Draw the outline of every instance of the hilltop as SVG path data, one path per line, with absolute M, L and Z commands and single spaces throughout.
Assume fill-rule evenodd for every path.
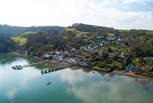
M 56 26 L 35 26 L 29 27 L 15 26 L 4 25 L 0 25 L 0 34 L 2 34 L 8 36 L 18 35 L 25 32 L 47 32 L 54 31 L 58 31 L 62 32 L 64 29 L 64 27 Z

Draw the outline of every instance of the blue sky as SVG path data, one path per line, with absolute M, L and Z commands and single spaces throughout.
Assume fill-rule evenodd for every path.
M 125 29 L 149 29 L 153 30 L 153 0 L 0 0 L 0 24 L 6 24 L 20 26 L 26 26 L 47 25 L 53 25 L 66 26 L 71 25 L 74 23 L 84 23 L 111 27 Z
M 126 4 L 126 7 L 124 5 L 121 5 L 121 8 L 120 9 L 126 10 L 126 11 L 136 11 L 139 12 L 139 11 L 153 11 L 153 0 L 144 0 L 144 2 L 135 2 L 135 3 L 129 3 L 129 4 Z M 143 1 L 143 0 L 142 0 Z

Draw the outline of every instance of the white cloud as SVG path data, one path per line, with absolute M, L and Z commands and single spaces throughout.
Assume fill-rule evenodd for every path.
M 144 3 L 149 1 L 153 1 L 151 0 L 123 0 L 124 5 L 125 4 L 138 3 Z
M 4 87 L 2 88 L 0 88 L 1 93 L 5 95 L 7 99 L 11 100 L 15 99 L 18 94 L 19 91 L 20 93 L 20 90 L 25 90 L 23 89 L 29 88 L 29 85 L 32 80 L 39 77 L 40 75 L 40 71 L 36 69 L 33 67 L 29 67 L 22 69 L 24 70 L 19 71 L 15 71 L 12 69 L 11 68 L 12 66 L 21 64 L 23 65 L 27 65 L 28 63 L 28 61 L 24 59 L 16 59 L 16 61 L 9 63 L 8 63 L 1 65 L 0 63 L 0 87 Z
M 9 98 L 7 99 L 11 99 L 11 100 L 15 98 L 17 93 L 17 90 L 15 89 L 10 89 L 9 91 L 8 89 L 6 96 Z
M 83 70 L 76 70 L 74 71 L 69 68 L 70 69 L 65 69 L 64 71 L 60 72 L 59 77 L 61 80 L 66 82 L 72 85 L 74 85 L 79 82 L 83 82 L 88 78 L 86 77 L 91 77 L 94 75 L 92 73 L 88 73 L 88 75 L 85 71 L 84 73 Z
M 87 80 L 85 78 L 83 81 L 84 84 L 82 85 L 72 85 L 72 87 L 68 89 L 68 93 L 72 93 L 74 95 L 78 98 L 86 103 L 121 103 L 126 102 L 124 101 L 131 103 L 138 103 L 143 102 L 141 103 L 149 102 L 149 98 L 150 99 L 153 97 L 144 89 L 142 89 L 142 85 L 135 81 L 135 79 L 126 77 L 118 78 L 118 76 L 116 77 L 112 77 L 110 81 L 105 80 L 104 78 L 109 78 L 109 74 L 107 77 L 106 75 L 100 78 L 104 80 L 101 80 L 89 82 L 86 83 Z M 146 97 L 147 99 L 144 99 L 144 95 Z M 89 78 L 88 76 L 87 78 Z M 140 92 L 141 90 L 141 94 Z
M 4 24 L 17 25 L 29 26 L 34 25 L 54 25 L 67 26 L 77 22 L 107 26 L 112 26 L 116 28 L 124 28 L 153 29 L 153 11 L 146 11 L 148 12 L 142 11 L 138 12 L 134 11 L 124 11 L 120 9 L 119 10 L 119 6 L 124 6 L 122 7 L 129 5 L 133 3 L 145 3 L 148 1 L 153 1 L 151 0 L 11 0 L 0 0 L 0 23 Z

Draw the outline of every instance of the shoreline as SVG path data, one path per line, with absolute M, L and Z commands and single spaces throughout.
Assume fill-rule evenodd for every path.
M 116 70 L 109 73 L 115 75 L 116 75 L 129 76 L 127 77 L 137 78 L 141 78 L 151 80 L 153 80 L 153 78 L 148 76 L 143 75 L 134 73 L 135 72 L 131 72 L 121 71 Z
M 64 65 L 68 65 L 71 66 L 69 65 L 74 66 L 75 66 L 83 68 L 85 68 L 92 71 L 95 70 L 95 71 L 107 73 L 115 75 L 119 75 L 131 77 L 136 78 L 140 78 L 153 80 L 153 77 L 142 75 L 144 74 L 139 74 L 132 72 L 127 72 L 123 70 L 122 71 L 116 70 L 109 72 L 107 72 L 103 70 L 97 69 L 99 70 L 95 69 L 90 69 L 92 68 L 88 67 L 77 65 L 73 65 L 70 64 L 67 62 L 56 61 L 57 64 L 62 63 L 66 64 Z M 55 63 L 53 62 L 47 62 L 50 63 Z
M 51 61 L 46 61 L 42 59 L 39 58 L 39 62 L 40 61 L 45 62 L 43 63 L 54 64 L 58 64 L 59 65 L 60 64 L 66 66 L 64 65 L 71 66 L 69 65 L 74 66 L 76 66 L 86 68 L 92 71 L 93 70 L 97 71 L 111 74 L 116 75 L 128 76 L 129 77 L 138 78 L 149 79 L 153 80 L 153 77 L 142 75 L 144 74 L 139 74 L 132 72 L 127 72 L 123 70 L 122 71 L 116 70 L 107 72 L 107 71 L 100 69 L 95 69 L 91 67 L 87 66 L 74 65 L 64 61 L 53 61 L 55 62 Z M 16 52 L 12 52 L 9 54 L 14 54 L 20 56 L 29 57 L 27 55 Z M 38 58 L 32 57 L 30 58 L 37 59 L 38 59 Z

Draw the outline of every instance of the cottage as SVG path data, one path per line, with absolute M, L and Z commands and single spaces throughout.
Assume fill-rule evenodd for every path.
M 130 72 L 128 71 L 135 72 L 141 72 L 142 71 L 141 68 L 135 65 L 131 64 L 130 64 L 125 67 L 125 71 Z
M 46 53 L 46 54 L 43 55 L 43 59 L 50 59 L 51 60 L 52 59 L 52 55 L 50 55 Z
M 151 66 L 145 66 L 141 67 L 141 70 L 145 72 L 152 72 L 153 71 L 153 67 Z
M 147 61 L 153 61 L 153 57 L 144 57 L 144 60 Z
M 123 40 L 121 38 L 117 38 L 117 42 L 121 42 Z
M 88 66 L 88 64 L 86 62 L 82 61 L 78 62 L 78 65 L 83 66 Z
M 67 62 L 72 64 L 76 64 L 77 60 L 74 58 L 70 58 L 66 60 Z
M 108 53 L 108 57 L 110 58 L 114 58 L 117 57 L 117 53 Z
M 128 53 L 121 53 L 120 56 L 120 58 L 125 59 L 128 57 Z
M 64 60 L 64 56 L 62 55 L 55 55 L 54 54 L 53 59 L 59 61 L 63 61 Z

